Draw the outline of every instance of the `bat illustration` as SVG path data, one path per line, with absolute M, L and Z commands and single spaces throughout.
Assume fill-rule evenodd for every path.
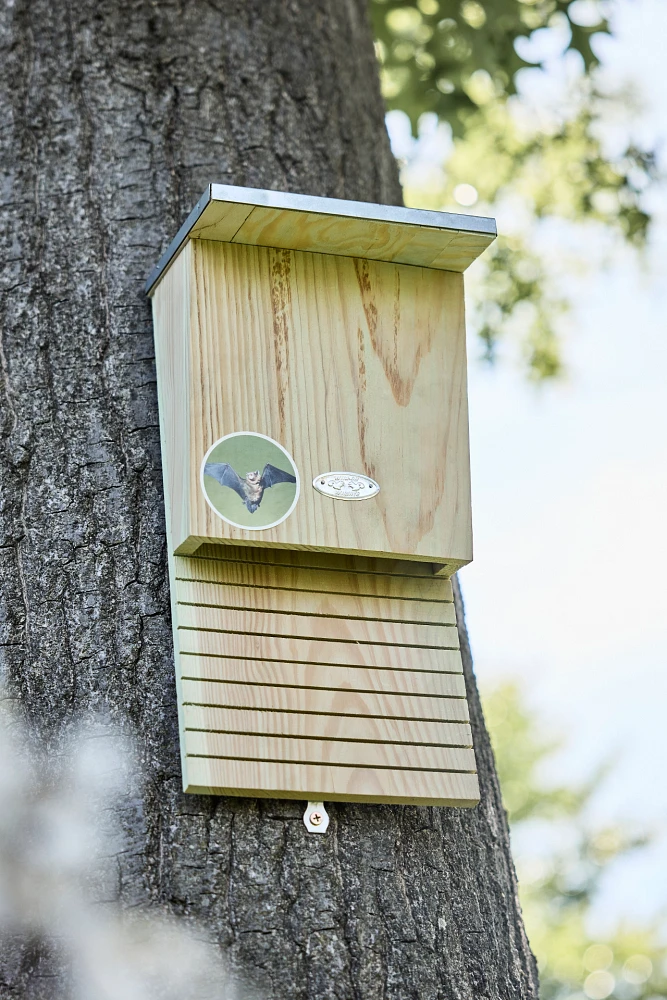
M 249 472 L 245 477 L 241 478 L 229 463 L 205 463 L 204 474 L 212 477 L 222 485 L 233 489 L 240 497 L 250 514 L 255 513 L 261 503 L 265 489 L 281 483 L 296 483 L 296 476 L 267 463 L 260 476 L 259 470 Z

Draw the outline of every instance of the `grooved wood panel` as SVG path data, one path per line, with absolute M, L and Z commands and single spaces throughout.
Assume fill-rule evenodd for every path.
M 404 720 L 338 715 L 319 715 L 241 710 L 186 704 L 183 709 L 185 731 L 223 732 L 294 737 L 345 741 L 410 744 L 428 746 L 473 747 L 470 724 L 433 722 L 421 720 Z
M 422 697 L 392 693 L 359 692 L 341 688 L 331 690 L 259 686 L 248 684 L 232 684 L 224 682 L 195 681 L 183 678 L 182 685 L 184 703 L 241 708 L 254 708 L 261 712 L 272 710 L 319 714 L 338 714 L 377 717 L 414 718 L 432 721 L 469 721 L 468 708 L 465 698 Z
M 179 628 L 179 642 L 182 653 L 254 659 L 282 660 L 296 662 L 367 666 L 376 665 L 407 670 L 413 669 L 430 671 L 437 670 L 442 662 L 442 650 L 419 647 L 406 647 L 338 641 L 297 639 L 287 637 L 232 633 L 224 634 Z M 458 641 L 453 637 L 452 642 Z
M 291 550 L 271 546 L 270 564 L 280 566 L 292 566 L 301 570 L 306 568 L 333 571 L 345 574 L 358 573 L 364 576 L 370 574 L 382 576 L 418 576 L 431 579 L 433 575 L 433 566 L 429 563 L 412 560 L 368 557 L 337 552 L 333 554 L 316 550 Z M 267 554 L 261 551 L 262 546 L 259 537 L 252 546 L 225 544 L 224 552 L 218 544 L 203 545 L 197 551 L 197 559 L 209 558 L 228 561 L 267 564 Z M 436 581 L 442 590 L 444 600 L 453 601 L 452 585 L 445 576 Z
M 312 690 L 318 688 L 331 690 L 339 687 L 351 690 L 409 694 L 422 694 L 438 697 L 465 697 L 465 685 L 462 673 L 404 671 L 392 669 L 364 668 L 316 664 L 285 663 L 276 661 L 197 657 L 189 656 L 182 659 L 182 678 L 276 687 L 283 686 Z
M 170 563 L 184 783 L 185 791 L 309 798 L 473 805 L 478 799 L 476 771 L 450 581 L 399 571 L 406 565 L 387 560 L 395 572 L 382 575 L 382 561 L 285 552 L 262 548 L 243 550 L 207 547 L 205 558 L 174 556 Z
M 196 581 L 181 580 L 179 586 L 179 603 L 204 607 L 277 612 L 283 614 L 318 615 L 328 618 L 341 618 L 351 620 L 372 618 L 380 621 L 442 626 L 455 624 L 454 606 L 451 602 L 443 606 L 434 602 L 409 600 L 362 598 L 354 595 L 269 588 L 224 586 Z
M 298 763 L 310 757 L 318 758 L 322 763 L 358 767 L 399 768 L 409 770 L 475 772 L 475 754 L 471 749 L 444 747 L 428 747 L 407 745 L 281 738 L 223 733 L 204 733 L 197 731 L 186 733 L 186 753 L 191 756 Z
M 416 601 L 441 601 L 452 602 L 450 581 L 432 576 L 406 579 L 403 574 L 391 575 L 351 571 L 317 570 L 279 564 L 229 561 L 222 554 L 216 559 L 207 559 L 175 557 L 175 575 L 179 579 L 262 588 L 267 588 L 335 594 L 349 594 L 362 597 L 392 598 Z M 273 558 L 275 550 L 270 550 L 270 557 L 266 557 L 266 550 L 248 549 L 253 552 L 265 552 L 264 559 Z
M 179 627 L 205 631 L 224 632 L 303 639 L 320 639 L 341 642 L 368 643 L 443 649 L 458 648 L 458 635 L 455 625 L 444 625 L 405 623 L 364 618 L 327 617 L 317 614 L 290 614 L 243 610 L 236 608 L 222 608 L 181 603 L 179 614 Z
M 246 794 L 255 796 L 309 799 L 400 803 L 422 805 L 426 803 L 463 807 L 475 806 L 479 801 L 479 788 L 476 774 L 447 771 L 422 771 L 394 768 L 374 768 L 335 766 L 328 763 L 299 764 L 197 757 L 188 756 L 187 760 L 192 792 L 203 794 Z M 326 793 L 315 797 L 312 788 L 326 788 Z

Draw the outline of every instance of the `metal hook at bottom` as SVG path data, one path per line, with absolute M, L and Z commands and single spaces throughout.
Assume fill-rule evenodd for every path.
M 330 818 L 324 806 L 324 802 L 308 802 L 303 817 L 304 824 L 309 832 L 322 834 L 326 832 L 329 826 Z

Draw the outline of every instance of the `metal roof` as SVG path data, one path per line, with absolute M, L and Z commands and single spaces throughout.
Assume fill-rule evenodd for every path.
M 191 238 L 375 259 L 452 271 L 463 271 L 496 237 L 495 220 L 487 217 L 432 211 L 218 184 L 210 184 L 151 273 L 146 283 L 146 292 L 150 293 L 186 241 Z

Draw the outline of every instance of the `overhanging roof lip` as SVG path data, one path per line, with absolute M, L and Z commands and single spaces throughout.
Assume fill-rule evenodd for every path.
M 145 293 L 149 294 L 170 263 L 187 239 L 190 232 L 212 199 L 211 194 L 213 185 L 209 184 L 193 209 L 189 214 L 166 250 L 150 273 L 145 284 Z
M 308 195 L 264 189 L 240 187 L 215 183 L 211 185 L 211 200 L 253 205 L 253 207 L 266 207 L 386 222 L 393 222 L 430 228 L 453 229 L 497 236 L 495 218 L 411 208 L 374 203 Z
M 497 237 L 496 220 L 490 217 L 410 208 L 373 203 L 307 195 L 264 189 L 211 183 L 188 216 L 169 246 L 149 275 L 144 290 L 148 295 L 186 241 L 190 233 L 209 204 L 214 201 L 325 215 L 354 218 L 374 222 L 384 222 L 447 231 L 452 230 Z

